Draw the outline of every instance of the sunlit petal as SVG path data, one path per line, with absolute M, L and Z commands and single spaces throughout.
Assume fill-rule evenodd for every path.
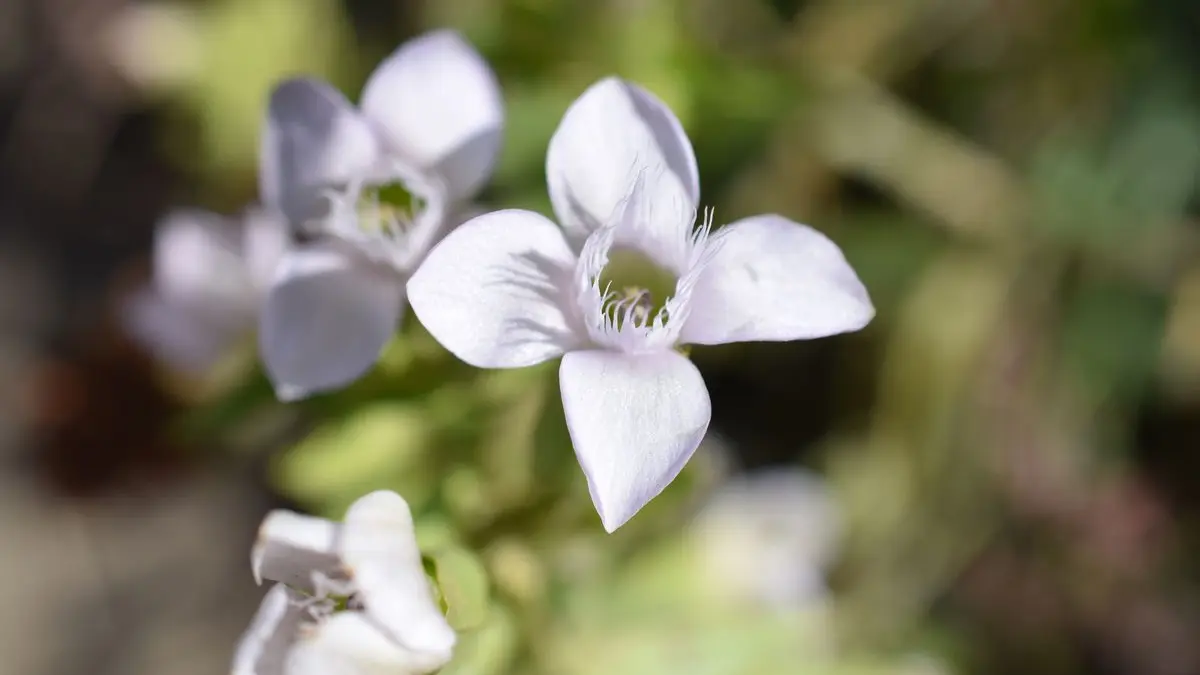
M 560 384 L 566 418 L 575 452 L 587 478 L 592 499 L 607 531 L 612 532 L 625 523 L 677 476 L 704 437 L 711 415 L 709 395 L 699 372 L 689 360 L 672 351 L 638 355 L 603 351 L 579 351 L 564 355 L 560 369 Z
M 426 670 L 436 669 L 449 660 L 457 637 L 435 602 L 416 541 L 412 517 L 407 503 L 393 491 L 377 491 L 358 499 L 346 513 L 341 546 L 342 558 L 351 574 L 368 614 L 409 651 L 412 661 Z
M 760 215 L 732 223 L 714 239 L 719 246 L 698 279 L 693 292 L 689 316 L 680 337 L 686 343 L 713 344 L 743 341 L 782 341 L 813 338 L 858 330 L 867 325 L 875 313 L 867 291 L 836 245 L 818 231 L 776 215 Z
M 580 242 L 593 230 L 612 219 L 639 175 L 643 177 L 646 202 L 657 220 L 675 223 L 681 215 L 695 212 L 699 197 L 698 171 L 692 147 L 677 118 L 658 98 L 638 86 L 616 78 L 607 78 L 593 85 L 570 106 L 550 142 L 547 158 L 547 181 L 554 210 L 573 242 Z
M 463 198 L 474 194 L 489 175 L 499 152 L 504 118 L 503 102 L 495 75 L 479 54 L 454 31 L 442 30 L 426 34 L 402 45 L 379 65 L 366 84 L 361 103 L 364 114 L 375 124 L 393 151 L 417 166 L 434 169 L 443 179 L 452 198 Z
M 479 367 L 519 367 L 532 365 L 556 357 L 578 342 L 566 309 L 575 260 L 558 226 L 533 211 L 506 210 L 480 216 L 452 231 L 430 254 L 408 283 L 409 302 L 424 326 L 447 349 L 466 362 Z

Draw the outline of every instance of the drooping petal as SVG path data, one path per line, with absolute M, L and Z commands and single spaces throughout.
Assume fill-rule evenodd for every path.
M 555 357 L 579 342 L 567 310 L 575 259 L 557 225 L 532 211 L 504 210 L 480 216 L 454 230 L 432 251 L 408 283 L 408 296 L 414 312 L 434 337 L 458 358 L 476 367 L 493 368 L 526 367 Z
M 396 328 L 403 309 L 403 283 L 396 274 L 332 244 L 300 246 L 286 253 L 280 264 L 263 308 L 259 340 L 264 365 L 280 399 L 286 401 L 345 386 L 363 375 L 373 364 Z
M 376 623 L 362 613 L 350 611 L 336 614 L 303 634 L 293 649 L 287 664 L 287 675 L 416 675 L 432 672 L 436 668 L 427 668 L 420 662 L 413 659 L 411 652 L 385 634 Z
M 266 208 L 281 211 L 294 225 L 301 226 L 325 215 L 329 205 L 324 191 L 332 187 L 346 184 L 361 176 L 375 164 L 378 148 L 376 139 L 368 124 L 339 92 L 326 83 L 308 78 L 297 78 L 283 81 L 272 91 L 260 144 L 259 178 L 261 198 Z
M 711 241 L 720 247 L 714 251 L 694 287 L 690 312 L 681 334 L 681 341 L 697 344 L 715 344 L 743 341 L 783 341 L 814 338 L 858 330 L 866 326 L 875 314 L 868 293 L 836 244 L 818 231 L 777 215 L 761 215 L 734 222 Z
M 418 166 L 434 170 L 441 175 L 452 198 L 461 199 L 473 195 L 490 175 L 500 148 L 504 117 L 503 102 L 495 75 L 480 55 L 454 31 L 440 30 L 421 36 L 402 45 L 378 66 L 364 88 L 361 104 L 364 114 L 374 123 L 393 151 Z
M 230 311 L 241 311 L 245 306 L 249 280 L 245 272 L 237 231 L 233 223 L 220 215 L 197 209 L 181 209 L 170 213 L 159 223 L 155 231 L 153 256 L 154 284 L 163 296 L 173 301 L 194 304 L 226 305 Z
M 244 230 L 243 235 L 243 257 L 249 279 L 256 295 L 264 294 L 275 274 L 276 268 L 289 244 L 289 235 L 286 224 L 281 214 L 260 208 L 250 208 L 243 215 Z
M 655 221 L 675 223 L 681 214 L 694 214 L 699 198 L 699 178 L 692 146 L 677 118 L 662 101 L 637 85 L 610 76 L 593 85 L 570 106 L 550 142 L 547 157 L 547 177 L 550 196 L 556 215 L 574 243 L 581 241 L 593 230 L 612 219 L 639 175 L 643 176 L 645 195 Z
M 261 584 L 263 579 L 279 582 L 310 593 L 317 592 L 314 573 L 330 579 L 341 579 L 345 577 L 336 549 L 339 525 L 331 521 L 283 510 L 275 510 L 268 514 L 261 525 L 251 556 L 252 569 L 256 582 Z
M 424 570 L 415 535 L 411 512 L 402 497 L 391 491 L 376 491 L 359 499 L 347 510 L 341 545 L 341 557 L 351 574 L 367 613 L 410 653 L 411 661 L 425 670 L 434 670 L 449 661 L 457 637 L 436 604 Z
M 597 350 L 572 352 L 564 356 L 560 369 L 560 384 L 566 419 L 576 454 L 587 478 L 591 495 L 606 530 L 614 532 L 661 491 L 678 475 L 704 437 L 711 415 L 709 395 L 698 370 L 688 359 L 672 351 L 636 355 Z
M 304 596 L 278 583 L 268 591 L 250 625 L 243 635 L 235 651 L 232 666 L 232 675 L 288 675 L 285 669 L 290 649 L 298 638 L 302 622 L 310 616 L 299 604 Z

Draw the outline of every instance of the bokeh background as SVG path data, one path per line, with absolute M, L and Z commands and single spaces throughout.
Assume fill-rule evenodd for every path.
M 265 510 L 282 505 L 337 518 L 352 499 L 379 486 L 399 490 L 418 512 L 423 543 L 445 552 L 438 576 L 464 635 L 450 674 L 1041 674 L 1186 675 L 1200 673 L 1200 201 L 1200 6 L 1190 0 L 564 0 L 0 0 L 0 671 L 17 675 L 123 675 L 227 672 L 232 647 L 261 596 L 250 578 L 247 550 Z M 347 391 L 281 407 L 253 363 L 253 340 L 231 367 L 200 381 L 171 372 L 123 333 L 117 309 L 146 279 L 154 224 L 174 207 L 195 206 L 233 215 L 256 197 L 256 139 L 269 86 L 295 72 L 325 76 L 354 98 L 373 65 L 406 38 L 447 25 L 461 31 L 497 69 L 509 113 L 502 160 L 482 204 L 549 210 L 543 170 L 546 143 L 567 105 L 593 81 L 613 72 L 651 88 L 677 112 L 697 148 L 703 197 L 720 222 L 775 211 L 819 228 L 840 244 L 872 293 L 879 315 L 865 332 L 810 342 L 693 349 L 714 401 L 710 437 L 680 480 L 615 536 L 604 535 L 565 435 L 553 367 L 482 373 L 453 360 L 411 319 L 370 376 Z

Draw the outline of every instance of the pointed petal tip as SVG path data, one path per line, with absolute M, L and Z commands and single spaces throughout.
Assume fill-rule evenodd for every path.
M 610 514 L 605 513 L 597 504 L 598 513 L 600 517 L 603 527 L 608 534 L 613 534 L 631 518 L 631 516 L 622 519 Z

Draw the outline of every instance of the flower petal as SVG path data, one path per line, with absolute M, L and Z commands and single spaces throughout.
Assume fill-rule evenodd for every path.
M 664 220 L 675 220 L 680 213 L 688 215 L 689 225 L 699 199 L 699 178 L 693 149 L 678 119 L 662 101 L 637 85 L 610 76 L 593 85 L 570 106 L 550 142 L 547 158 L 547 179 L 552 204 L 560 222 L 573 241 L 579 242 L 599 226 L 612 220 L 639 174 L 644 174 L 646 197 L 657 209 L 664 210 Z
M 560 385 L 566 418 L 576 455 L 588 480 L 591 497 L 607 531 L 614 532 L 661 491 L 678 475 L 704 437 L 711 415 L 709 395 L 698 370 L 689 360 L 673 351 L 645 354 L 629 354 L 605 351 L 579 351 L 564 355 L 560 369 Z
M 862 329 L 874 317 L 874 309 L 866 290 L 836 244 L 816 230 L 776 215 L 761 215 L 734 222 L 709 241 L 718 246 L 693 289 L 690 314 L 682 330 L 681 341 L 697 344 L 717 344 L 742 341 L 782 341 L 815 338 Z
M 286 401 L 345 386 L 369 370 L 396 329 L 402 310 L 403 284 L 397 275 L 333 244 L 304 245 L 288 251 L 282 259 L 263 308 L 259 342 L 264 365 L 280 399 Z
M 270 589 L 264 597 L 259 609 L 241 639 L 236 649 L 232 666 L 232 675 L 286 675 L 285 666 L 289 652 L 299 635 L 302 621 L 310 616 L 299 604 L 305 597 L 281 584 L 277 584 Z
M 402 645 L 389 638 L 370 618 L 359 612 L 352 611 L 335 614 L 303 635 L 293 649 L 287 664 L 287 675 L 374 675 L 397 674 L 412 675 L 431 672 L 437 668 L 427 668 Z
M 375 124 L 393 151 L 418 166 L 436 170 L 446 182 L 448 191 L 453 198 L 460 199 L 473 195 L 490 174 L 499 151 L 504 118 L 503 102 L 495 75 L 480 55 L 454 31 L 440 30 L 416 38 L 402 45 L 376 68 L 364 88 L 361 104 L 364 115 Z
M 376 491 L 359 499 L 347 510 L 341 546 L 341 556 L 363 601 L 366 613 L 408 650 L 413 661 L 424 670 L 434 670 L 449 661 L 457 637 L 435 602 L 417 545 L 411 512 L 403 498 L 391 491 Z
M 309 78 L 294 78 L 277 85 L 271 94 L 260 147 L 260 195 L 265 207 L 280 210 L 293 224 L 302 225 L 325 215 L 328 205 L 323 190 L 351 182 L 372 168 L 377 156 L 377 141 L 368 124 L 339 92 L 326 83 Z
M 256 297 L 261 297 L 269 287 L 277 266 L 288 246 L 290 240 L 286 224 L 281 214 L 258 208 L 251 208 L 244 213 L 243 252 L 247 274 Z
M 433 336 L 460 359 L 476 367 L 493 368 L 525 367 L 556 357 L 578 342 L 565 311 L 575 260 L 558 226 L 533 211 L 505 210 L 480 216 L 454 230 L 432 251 L 408 283 L 409 300 L 417 316 Z
M 119 317 L 125 332 L 161 363 L 180 372 L 202 375 L 215 366 L 226 354 L 245 326 L 236 321 L 221 320 L 195 303 L 187 303 L 167 298 L 152 288 L 141 288 L 121 304 Z
M 171 300 L 191 303 L 227 306 L 235 312 L 245 309 L 249 281 L 245 271 L 237 229 L 232 222 L 217 214 L 197 209 L 182 209 L 171 212 L 162 219 L 155 230 L 153 255 L 154 283 L 159 292 Z
M 256 582 L 261 584 L 263 579 L 283 583 L 311 594 L 318 591 L 314 578 L 314 572 L 330 579 L 344 579 L 345 575 L 336 551 L 339 524 L 330 521 L 283 510 L 275 510 L 268 514 L 261 525 L 251 555 L 252 569 Z

